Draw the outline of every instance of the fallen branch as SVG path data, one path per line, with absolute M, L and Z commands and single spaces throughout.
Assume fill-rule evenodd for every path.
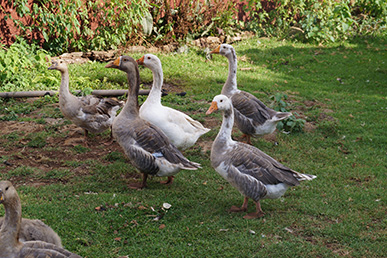
M 0 97 L 3 98 L 9 98 L 38 97 L 47 96 L 45 95 L 52 96 L 58 94 L 58 91 L 21 91 L 19 92 L 0 92 Z M 127 94 L 128 90 L 94 90 L 90 93 L 93 95 L 102 96 L 121 96 Z M 147 95 L 149 94 L 149 90 L 140 90 L 138 95 Z M 81 93 L 80 89 L 73 92 L 77 95 Z

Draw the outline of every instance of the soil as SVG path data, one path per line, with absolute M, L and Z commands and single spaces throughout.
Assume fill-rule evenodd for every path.
M 70 178 L 66 177 L 60 178 L 41 178 L 34 176 L 30 176 L 16 175 L 11 178 L 6 174 L 18 168 L 26 167 L 36 169 L 38 174 L 45 174 L 54 170 L 70 170 L 73 176 L 85 176 L 91 173 L 91 167 L 87 161 L 94 161 L 98 157 L 98 163 L 105 164 L 114 163 L 105 158 L 112 152 L 120 152 L 124 156 L 122 149 L 115 140 L 111 145 L 106 145 L 110 138 L 110 134 L 108 132 L 100 134 L 90 134 L 85 142 L 84 131 L 64 118 L 43 118 L 45 122 L 41 122 L 43 114 L 41 110 L 37 110 L 29 114 L 19 115 L 19 120 L 24 120 L 23 122 L 17 121 L 0 121 L 0 129 L 1 133 L 0 140 L 0 178 L 8 178 L 16 185 L 24 184 L 38 186 L 54 183 L 66 183 Z M 31 147 L 32 138 L 50 130 L 49 136 L 44 138 L 41 142 L 45 142 L 44 147 Z M 208 120 L 203 123 L 205 127 L 212 128 L 219 125 L 219 121 L 214 117 L 208 117 Z M 210 150 L 212 142 L 199 139 L 198 144 L 203 147 L 203 151 Z M 45 113 L 47 109 L 57 110 L 52 112 L 59 112 L 59 104 L 55 103 L 45 107 Z M 170 92 L 181 92 L 179 88 L 173 88 L 173 85 L 169 85 Z M 27 104 L 34 101 L 31 99 L 18 99 Z M 129 181 L 129 177 L 138 178 L 139 174 L 132 174 L 127 175 Z M 73 163 L 79 165 L 74 168 Z
M 6 174 L 16 169 L 25 167 L 36 169 L 39 174 L 44 174 L 54 170 L 70 170 L 73 176 L 85 176 L 91 173 L 92 169 L 90 163 L 85 161 L 95 161 L 97 157 L 100 164 L 108 164 L 113 162 L 106 158 L 109 153 L 118 152 L 124 157 L 121 147 L 115 142 L 110 145 L 104 145 L 111 138 L 108 132 L 100 134 L 91 134 L 86 141 L 88 146 L 85 147 L 84 131 L 65 119 L 52 117 L 61 117 L 58 103 L 44 106 L 44 114 L 42 109 L 38 109 L 28 114 L 19 114 L 19 121 L 0 121 L 0 178 L 9 178 L 15 184 L 25 184 L 37 186 L 54 183 L 65 183 L 71 178 L 67 177 L 59 178 L 49 178 L 45 177 L 16 175 L 11 178 Z M 213 139 L 209 140 L 208 137 L 200 137 L 197 143 L 203 153 L 208 153 L 211 149 Z M 203 124 L 205 127 L 213 129 L 220 126 L 219 118 L 212 116 L 205 116 Z M 303 114 L 304 108 L 313 105 L 319 105 L 319 103 L 305 103 L 294 110 L 299 114 L 301 118 L 306 118 Z M 170 94 L 183 91 L 181 87 L 169 83 L 166 88 Z M 37 147 L 32 144 L 33 139 L 42 134 L 43 136 L 44 147 Z M 333 119 L 329 116 L 330 110 L 323 109 L 318 119 L 327 120 Z M 241 134 L 234 126 L 233 134 L 233 138 L 238 141 L 242 141 Z M 316 127 L 314 124 L 307 122 L 304 129 L 306 131 L 313 131 Z M 276 134 L 264 136 L 265 141 L 276 142 Z M 39 98 L 16 100 L 29 105 Z M 139 177 L 139 173 L 133 173 L 125 176 L 129 180 Z M 47 112 L 54 115 L 47 118 Z M 75 168 L 73 164 L 78 164 Z

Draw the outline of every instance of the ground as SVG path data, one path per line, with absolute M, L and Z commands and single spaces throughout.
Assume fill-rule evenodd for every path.
M 84 146 L 84 134 L 83 130 L 61 116 L 58 103 L 53 103 L 37 109 L 27 114 L 19 114 L 19 121 L 1 121 L 0 128 L 2 135 L 0 139 L 0 173 L 4 175 L 1 177 L 11 179 L 16 184 L 28 184 L 37 186 L 56 182 L 69 180 L 69 177 L 43 176 L 51 171 L 61 171 L 70 170 L 72 176 L 80 176 L 90 174 L 90 167 L 86 161 L 93 161 L 97 157 L 100 164 L 112 163 L 106 157 L 112 154 L 123 153 L 121 147 L 115 142 L 110 145 L 103 144 L 108 141 L 110 136 L 110 132 L 105 132 L 101 134 L 91 134 L 88 140 L 88 147 Z M 213 129 L 219 126 L 220 122 L 218 118 L 213 116 L 206 116 L 203 123 L 205 127 Z M 205 153 L 211 150 L 212 139 L 206 137 L 201 137 L 197 143 Z M 172 84 L 167 84 L 166 88 L 170 94 L 174 94 L 178 92 L 183 92 L 180 88 Z M 303 118 L 303 108 L 318 104 L 313 102 L 298 106 L 296 112 Z M 332 119 L 329 115 L 330 110 L 324 110 L 320 115 L 320 119 Z M 39 98 L 17 100 L 28 105 L 33 105 L 31 104 Z M 266 141 L 276 142 L 276 134 L 272 134 L 264 137 Z M 315 130 L 315 125 L 307 121 L 304 130 Z M 235 127 L 233 135 L 236 140 L 241 140 L 239 131 Z M 138 178 L 139 174 L 127 174 L 128 180 L 132 177 Z M 26 171 L 20 171 L 9 174 L 9 171 L 13 171 L 17 169 Z M 34 173 L 35 175 L 27 178 L 25 174 Z M 82 165 L 73 166 L 78 163 L 82 163 Z M 30 172 L 31 169 L 36 171 Z

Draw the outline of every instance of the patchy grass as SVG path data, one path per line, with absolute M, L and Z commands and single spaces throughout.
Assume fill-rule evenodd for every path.
M 317 179 L 291 189 L 280 200 L 264 200 L 261 205 L 267 216 L 256 220 L 244 220 L 241 214 L 231 214 L 227 212 L 231 205 L 241 205 L 243 197 L 211 168 L 209 159 L 210 147 L 220 125 L 221 115 L 204 116 L 214 95 L 218 95 L 227 76 L 227 60 L 221 56 L 213 56 L 213 60 L 206 60 L 198 49 L 182 55 L 159 55 L 163 64 L 165 81 L 170 87 L 170 94 L 163 98 L 163 103 L 188 113 L 213 130 L 200 139 L 197 145 L 184 152 L 188 158 L 203 165 L 203 169 L 193 172 L 181 171 L 171 186 L 159 185 L 160 178 L 150 178 L 148 189 L 137 191 L 128 189 L 128 183 L 140 179 L 140 175 L 127 161 L 118 144 L 107 146 L 100 144 L 109 138 L 109 134 L 91 135 L 88 149 L 82 146 L 83 132 L 63 118 L 59 110 L 56 97 L 48 97 L 31 100 L 1 100 L 0 123 L 0 168 L 1 178 L 11 180 L 17 187 L 22 200 L 24 217 L 43 219 L 59 233 L 66 248 L 85 257 L 116 257 L 126 255 L 130 257 L 334 257 L 380 257 L 386 254 L 386 190 L 387 147 L 385 118 L 387 113 L 387 69 L 386 60 L 387 41 L 381 38 L 352 40 L 346 43 L 320 46 L 258 38 L 254 38 L 235 45 L 238 57 L 238 88 L 251 92 L 268 104 L 272 104 L 272 96 L 279 93 L 288 95 L 287 108 L 306 121 L 303 133 L 282 134 L 253 139 L 253 144 L 296 171 L 318 175 Z M 70 74 L 75 86 L 82 82 L 73 78 L 92 78 L 99 81 L 94 88 L 127 88 L 123 72 L 102 68 L 106 64 L 90 63 L 83 65 L 70 65 Z M 149 69 L 140 68 L 144 89 L 153 79 Z M 240 139 L 241 133 L 234 129 L 234 139 Z M 161 208 L 166 201 L 173 206 L 169 209 Z M 183 98 L 174 94 L 182 91 L 188 92 Z M 134 59 L 143 54 L 133 54 Z

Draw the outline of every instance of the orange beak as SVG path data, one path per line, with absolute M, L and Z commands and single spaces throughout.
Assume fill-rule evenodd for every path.
M 220 46 L 218 46 L 218 47 L 209 53 L 210 54 L 219 54 L 220 48 Z
M 114 61 L 109 63 L 104 67 L 107 68 L 119 68 L 120 64 L 120 61 L 121 57 L 119 57 Z
M 140 59 L 136 60 L 137 64 L 140 65 L 144 65 L 144 57 L 143 55 Z
M 207 109 L 206 115 L 208 115 L 212 113 L 217 110 L 218 110 L 217 103 L 218 102 L 213 101 L 211 104 L 211 105 L 208 110 Z

